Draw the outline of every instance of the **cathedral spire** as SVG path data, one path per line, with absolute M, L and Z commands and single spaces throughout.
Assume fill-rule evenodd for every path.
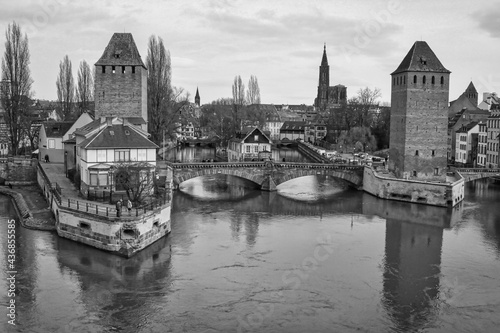
M 326 51 L 326 42 L 324 45 L 324 50 L 322 58 L 321 66 L 328 66 L 328 63 Z
M 198 106 L 200 106 L 200 97 L 198 89 L 198 86 L 197 88 L 195 98 L 195 104 Z

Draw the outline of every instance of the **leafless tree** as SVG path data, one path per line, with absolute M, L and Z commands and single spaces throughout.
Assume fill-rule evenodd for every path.
M 369 112 L 370 108 L 378 107 L 378 103 L 377 101 L 381 96 L 381 92 L 379 88 L 372 90 L 367 87 L 366 88 L 360 89 L 356 97 L 357 101 L 357 104 L 359 107 L 357 111 L 358 117 L 357 126 L 364 126 L 369 127 L 372 122 Z
M 245 87 L 243 83 L 242 82 L 241 75 L 240 77 L 239 75 L 234 78 L 234 82 L 232 86 L 232 89 L 233 101 L 235 105 L 244 105 L 245 101 Z
M 30 103 L 32 79 L 29 66 L 30 62 L 30 55 L 27 34 L 23 36 L 19 25 L 14 22 L 9 24 L 6 31 L 6 37 L 4 57 L 2 59 L 2 79 L 1 90 L 2 88 L 1 101 L 2 105 L 5 110 L 5 119 L 8 127 L 11 150 L 12 155 L 18 155 L 19 144 L 23 137 L 25 130 L 26 119 L 28 118 L 28 108 Z
M 78 103 L 79 110 L 79 114 L 90 110 L 90 102 L 93 101 L 93 95 L 94 85 L 92 72 L 87 62 L 84 60 L 80 62 L 79 69 L 77 76 L 77 88 L 76 92 Z
M 253 75 L 252 74 L 249 80 L 247 91 L 247 104 L 251 105 L 252 104 L 259 104 L 261 103 L 260 96 L 260 91 L 257 77 Z
M 75 91 L 74 80 L 72 70 L 72 64 L 67 54 L 60 63 L 59 67 L 60 69 L 56 82 L 58 100 L 60 117 L 64 120 L 68 120 L 72 117 L 72 113 L 73 105 L 75 98 Z
M 133 202 L 139 204 L 143 203 L 149 197 L 153 196 L 155 169 L 145 162 L 136 162 L 132 163 L 122 163 L 114 166 L 114 174 L 117 187 L 125 190 L 129 199 Z

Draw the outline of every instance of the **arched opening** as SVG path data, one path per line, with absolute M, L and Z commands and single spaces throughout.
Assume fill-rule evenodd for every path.
M 422 81 L 423 84 L 427 83 L 426 82 L 426 77 L 424 74 Z
M 432 76 L 431 82 L 434 86 L 435 82 L 435 78 L 436 77 Z
M 418 76 L 414 75 L 413 82 L 415 85 L 417 82 L 417 77 Z

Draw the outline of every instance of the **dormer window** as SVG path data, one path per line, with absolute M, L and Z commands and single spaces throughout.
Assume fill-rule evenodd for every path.
M 129 130 L 126 130 L 124 131 L 125 135 L 128 135 L 126 136 L 130 135 L 130 134 Z
M 421 56 L 420 58 L 420 62 L 422 65 L 426 65 L 427 60 L 426 59 L 425 57 Z
M 109 133 L 111 136 L 114 136 L 114 131 L 112 130 L 110 130 Z

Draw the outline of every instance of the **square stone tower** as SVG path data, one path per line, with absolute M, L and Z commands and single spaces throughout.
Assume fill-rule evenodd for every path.
M 446 182 L 447 152 L 447 138 L 449 87 L 450 71 L 445 68 L 425 41 L 416 41 L 399 66 L 392 74 L 391 113 L 389 161 L 389 169 L 399 178 L 442 182 Z
M 95 64 L 95 98 L 96 118 L 101 117 L 141 118 L 147 121 L 147 69 L 141 58 L 131 33 L 114 33 L 105 50 L 102 56 Z

